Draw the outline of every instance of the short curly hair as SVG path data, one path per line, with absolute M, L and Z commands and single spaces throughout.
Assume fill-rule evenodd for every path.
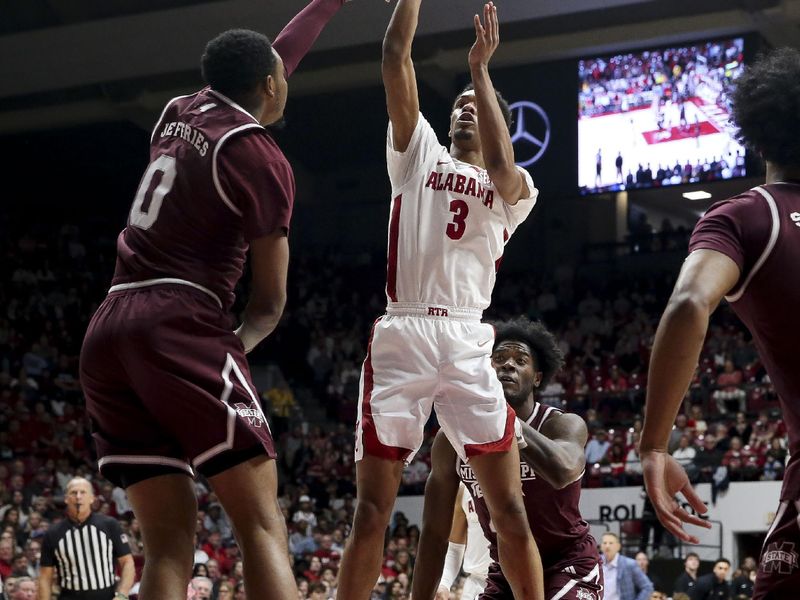
M 780 48 L 763 55 L 738 78 L 732 95 L 733 107 L 733 120 L 739 130 L 738 139 L 751 149 L 761 154 L 764 159 L 777 165 L 788 166 L 800 165 L 800 80 L 800 52 L 792 48 Z
M 526 343 L 533 353 L 537 368 L 542 374 L 542 379 L 539 387 L 545 387 L 550 380 L 562 367 L 564 363 L 564 356 L 553 334 L 539 321 L 533 321 L 523 316 L 512 320 L 492 323 L 495 329 L 495 340 L 493 350 L 501 343 L 505 341 L 516 341 Z
M 513 123 L 513 116 L 508 102 L 496 88 L 495 92 L 504 120 L 510 130 Z M 466 92 L 474 90 L 474 86 L 470 81 L 458 95 L 453 105 Z
M 221 33 L 207 44 L 201 60 L 201 69 L 204 80 L 215 90 L 234 99 L 253 93 L 259 83 L 269 75 L 275 75 L 277 60 L 270 41 L 264 34 L 244 29 L 233 29 Z

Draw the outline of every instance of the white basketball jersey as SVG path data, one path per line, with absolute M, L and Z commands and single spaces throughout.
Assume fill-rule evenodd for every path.
M 486 576 L 489 566 L 492 562 L 489 551 L 489 543 L 483 533 L 472 497 L 464 484 L 459 483 L 463 491 L 461 503 L 467 522 L 467 542 L 463 562 L 463 570 L 468 574 Z
M 433 130 L 421 113 L 408 147 L 404 153 L 395 151 L 390 123 L 387 139 L 387 163 L 393 198 L 390 218 L 387 281 L 388 302 L 422 303 L 483 310 L 489 306 L 497 268 L 507 241 L 533 209 L 538 193 L 529 174 L 521 168 L 531 196 L 511 206 L 500 197 L 486 170 L 452 158 L 446 148 L 439 143 Z

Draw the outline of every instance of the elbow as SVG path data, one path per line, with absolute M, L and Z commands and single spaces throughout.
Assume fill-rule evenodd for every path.
M 399 68 L 407 61 L 410 60 L 410 48 L 387 35 L 384 39 L 382 47 L 382 66 L 383 70 L 391 70 Z
M 713 308 L 710 301 L 699 294 L 691 290 L 676 290 L 670 299 L 667 307 L 665 311 L 665 316 L 669 318 L 681 317 L 693 319 L 698 318 L 708 318 Z
M 555 474 L 552 484 L 555 489 L 561 490 L 580 479 L 584 473 L 585 467 L 585 460 L 581 454 L 580 460 L 565 460 L 561 462 Z
M 273 293 L 255 302 L 249 307 L 248 316 L 260 322 L 268 321 L 269 322 L 277 322 L 282 316 L 286 303 L 287 298 L 285 290 Z

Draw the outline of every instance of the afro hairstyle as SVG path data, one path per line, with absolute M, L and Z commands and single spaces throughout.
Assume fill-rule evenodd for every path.
M 493 323 L 495 330 L 495 340 L 493 349 L 497 348 L 499 344 L 505 341 L 513 341 L 522 342 L 528 345 L 532 352 L 538 369 L 542 374 L 542 379 L 539 387 L 544 387 L 556 373 L 560 370 L 564 363 L 564 357 L 553 334 L 539 321 L 533 321 L 523 316 L 512 320 Z
M 733 120 L 739 130 L 738 136 L 740 141 L 770 162 L 782 166 L 800 166 L 800 111 L 800 52 L 792 48 L 780 48 L 763 55 L 738 78 L 732 97 L 733 105 Z

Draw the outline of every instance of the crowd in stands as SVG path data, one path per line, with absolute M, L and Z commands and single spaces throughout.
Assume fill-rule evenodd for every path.
M 124 493 L 96 473 L 89 427 L 83 410 L 77 360 L 87 321 L 103 297 L 113 269 L 113 238 L 106 223 L 25 227 L 0 215 L 0 570 L 0 578 L 37 575 L 42 533 L 62 516 L 65 483 L 76 474 L 90 479 L 97 490 L 99 511 L 119 518 L 129 540 L 139 572 L 142 566 L 141 535 Z M 353 516 L 354 488 L 353 437 L 360 366 L 372 321 L 384 311 L 384 258 L 366 252 L 355 255 L 331 253 L 323 258 L 299 257 L 293 260 L 287 311 L 276 333 L 251 356 L 269 375 L 261 391 L 277 442 L 281 482 L 279 500 L 288 524 L 290 550 L 302 598 L 321 600 L 333 597 L 340 558 Z M 594 283 L 578 280 L 569 268 L 560 268 L 548 278 L 502 271 L 489 318 L 504 319 L 524 314 L 543 320 L 556 333 L 568 362 L 541 394 L 541 401 L 584 415 L 591 430 L 586 481 L 587 486 L 641 485 L 641 470 L 635 448 L 641 426 L 648 357 L 657 322 L 672 285 L 672 273 Z M 696 481 L 712 481 L 720 492 L 730 480 L 781 479 L 786 452 L 786 432 L 776 411 L 776 396 L 748 336 L 728 310 L 721 310 L 715 318 L 681 416 L 676 423 L 670 448 Z M 244 598 L 240 556 L 228 520 L 206 482 L 198 480 L 196 575 L 211 578 L 211 598 Z M 398 512 L 387 534 L 382 576 L 373 598 L 406 599 L 420 531 Z M 425 444 L 403 476 L 402 493 L 421 493 L 430 468 L 430 443 L 437 424 L 433 418 Z
M 639 52 L 611 57 L 580 61 L 578 77 L 580 86 L 579 103 L 580 116 L 594 116 L 626 111 L 640 107 L 650 106 L 655 102 L 682 102 L 696 96 L 708 94 L 712 102 L 728 107 L 728 97 L 733 81 L 742 71 L 744 58 L 742 39 L 722 43 L 712 42 L 688 47 Z

